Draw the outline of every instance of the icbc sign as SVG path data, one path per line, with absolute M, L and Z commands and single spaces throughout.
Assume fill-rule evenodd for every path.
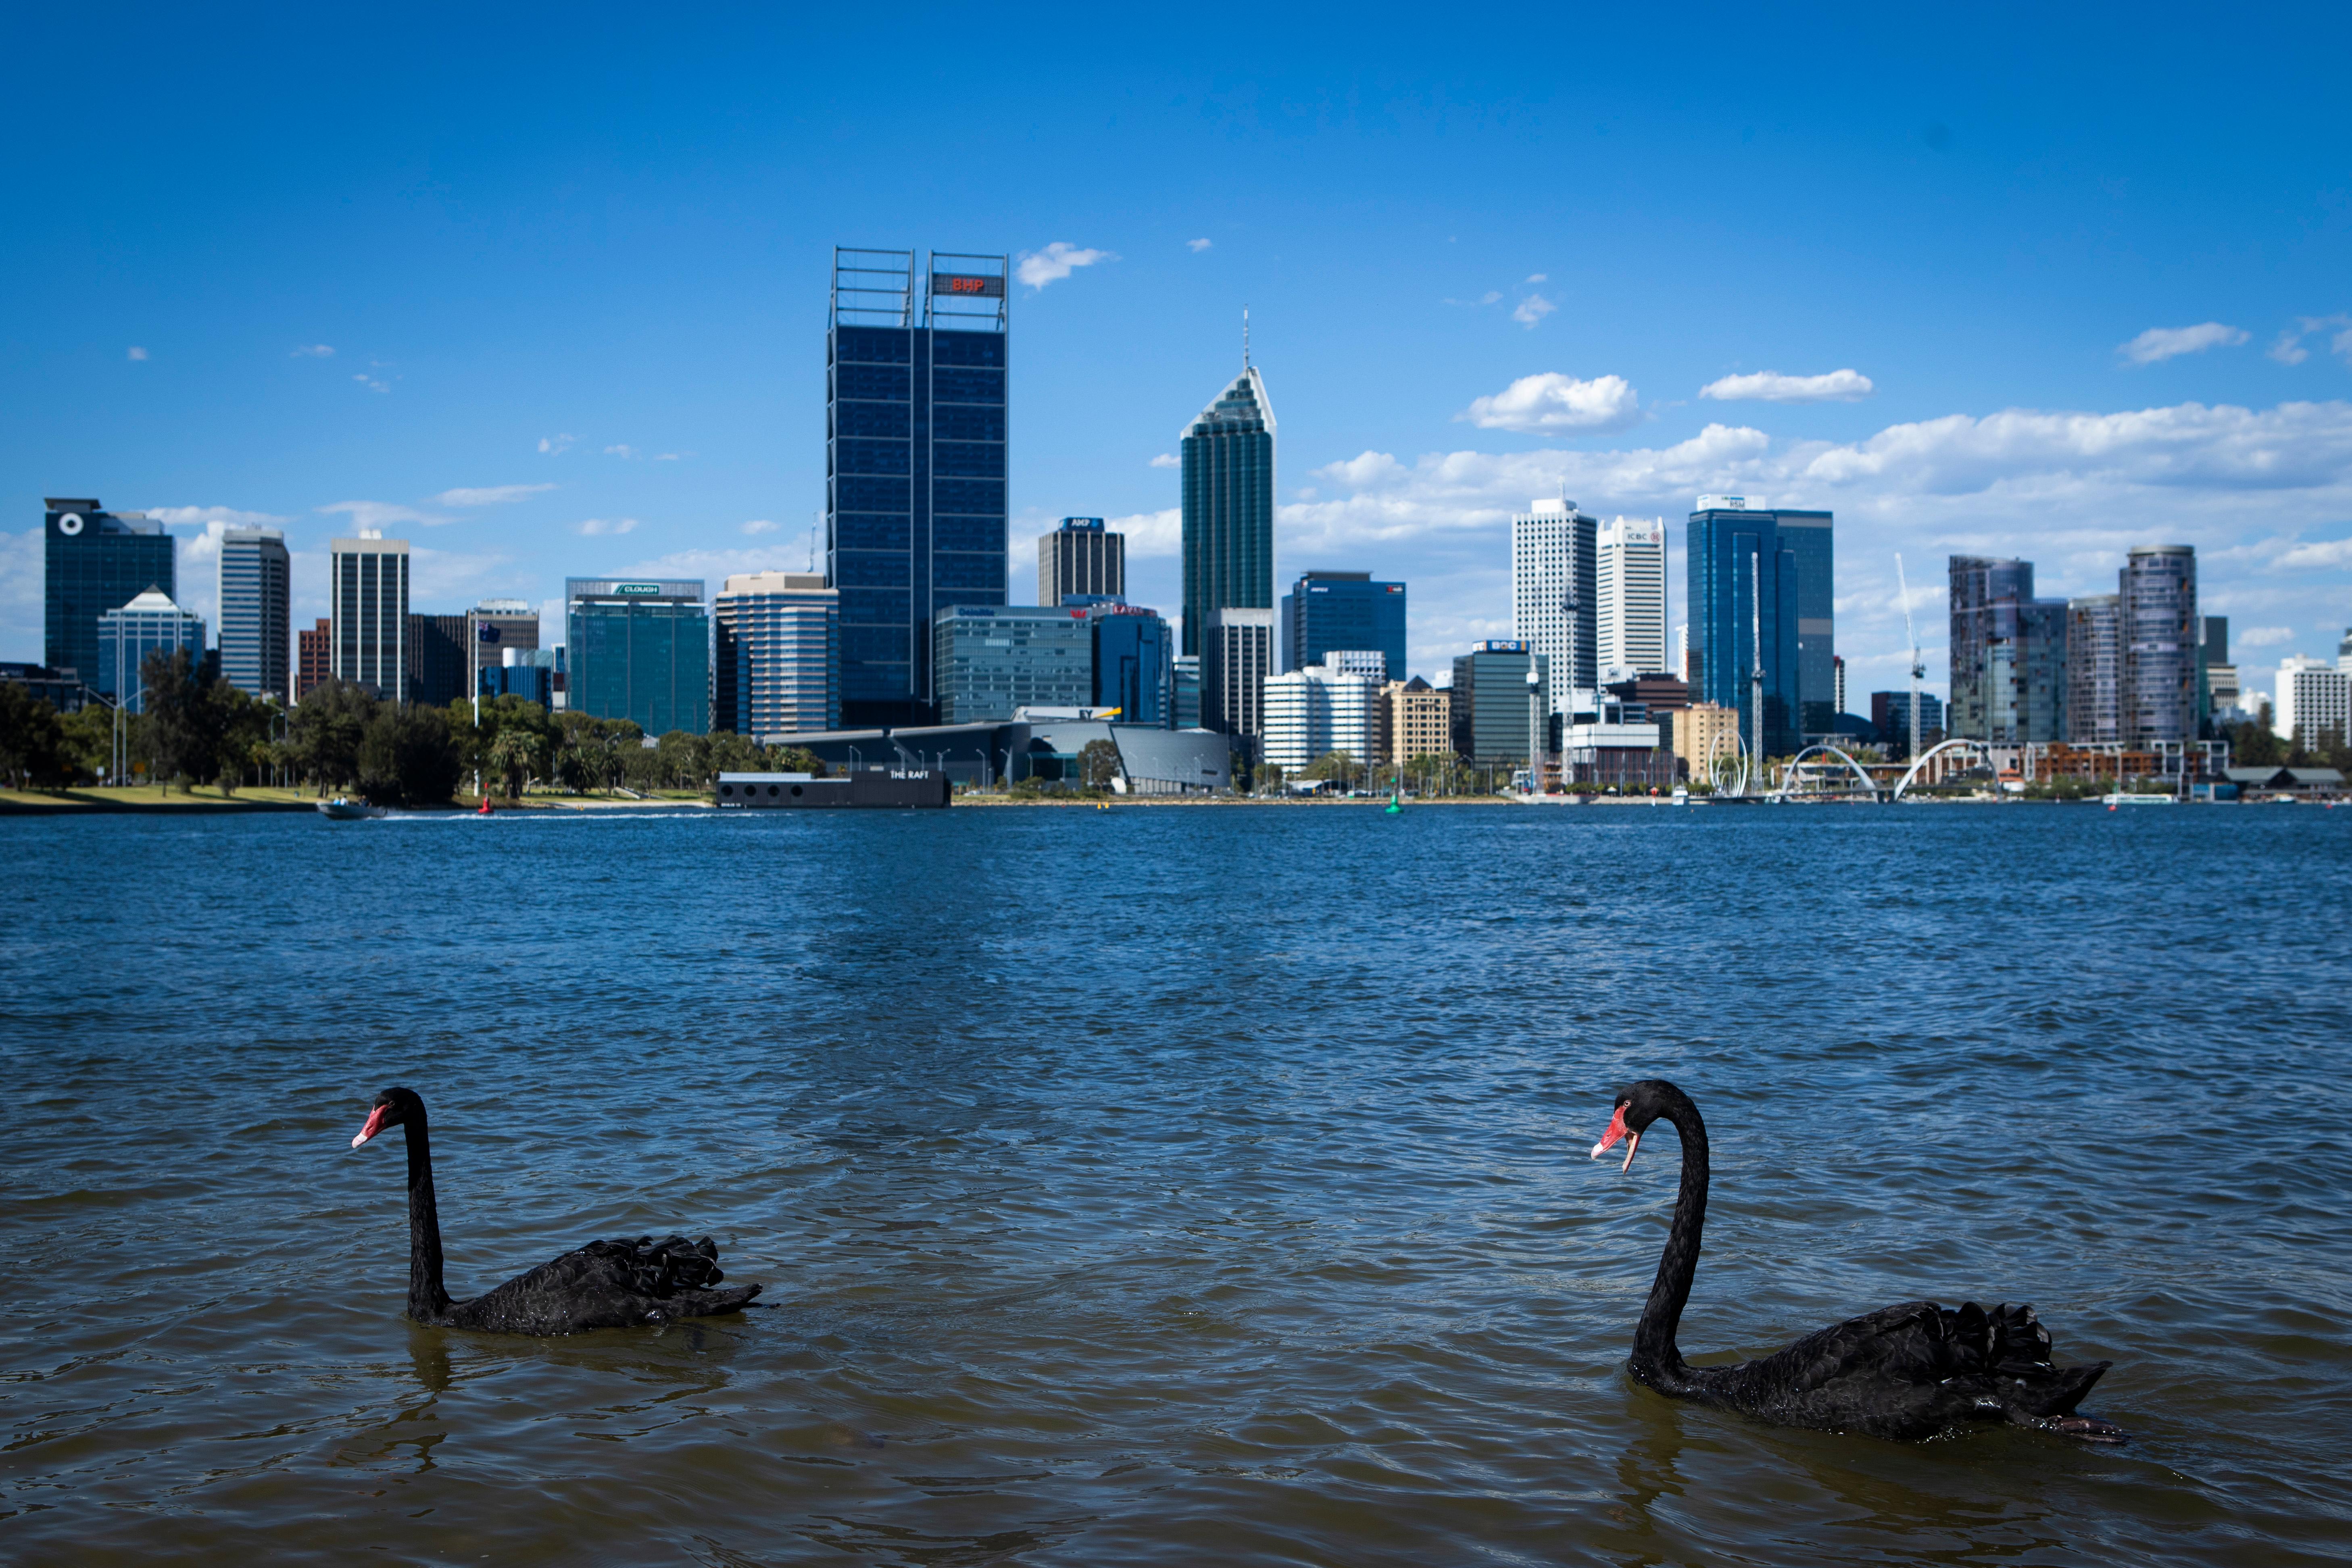
M 944 295 L 1000 298 L 1003 295 L 1003 278 L 991 276 L 936 273 L 932 273 L 932 291 L 934 295 Z

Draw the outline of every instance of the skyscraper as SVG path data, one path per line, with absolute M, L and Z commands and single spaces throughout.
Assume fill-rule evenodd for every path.
M 2195 741 L 2199 737 L 2197 572 L 2193 547 L 2177 545 L 2132 547 L 2119 574 L 2121 664 L 2119 718 L 2123 739 L 2136 745 Z
M 948 606 L 939 614 L 934 630 L 935 681 L 941 721 L 949 725 L 1008 721 L 1023 707 L 1076 709 L 1088 704 L 1093 689 L 1093 632 L 1085 608 L 1027 606 Z
M 1263 681 L 1274 671 L 1275 611 L 1271 608 L 1221 607 L 1208 611 L 1208 624 L 1202 628 L 1200 672 L 1200 723 L 1203 728 L 1233 736 L 1255 737 L 1263 733 Z
M 1093 705 L 1099 710 L 1118 708 L 1120 722 L 1172 729 L 1172 628 L 1152 609 L 1108 601 L 1086 606 L 1093 632 Z
M 786 733 L 827 731 L 840 728 L 838 685 L 838 591 L 827 586 L 821 574 L 766 572 L 728 576 L 713 605 L 714 648 L 712 727 L 758 738 Z
M 218 574 L 218 629 L 222 679 L 252 696 L 289 700 L 289 557 L 280 530 L 232 527 L 222 533 Z
M 479 684 L 483 671 L 504 668 L 509 649 L 534 655 L 540 648 L 540 619 L 536 608 L 528 601 L 507 598 L 487 598 L 478 602 L 465 616 L 466 625 L 461 640 L 466 681 Z
M 1125 597 L 1124 535 L 1106 531 L 1102 518 L 1064 518 L 1055 531 L 1040 536 L 1038 542 L 1038 605 L 1049 607 L 1058 605 L 1072 595 Z
M 1209 658 L 1207 632 L 1213 614 L 1224 609 L 1265 610 L 1274 609 L 1276 420 L 1260 374 L 1245 359 L 1244 371 L 1181 434 L 1183 654 Z M 1203 663 L 1204 711 L 1212 703 L 1206 688 L 1211 672 Z
M 1599 683 L 1597 521 L 1565 499 L 1538 498 L 1512 521 L 1512 598 L 1515 637 L 1545 660 L 1554 712 L 1583 711 Z M 1462 723 L 1460 702 L 1456 702 L 1456 723 Z
M 853 727 L 922 723 L 937 714 L 930 637 L 940 608 L 1006 604 L 1008 313 L 1006 257 L 931 252 L 919 273 L 916 252 L 835 248 L 828 343 L 828 582 L 839 594 L 841 722 Z
M 174 540 L 142 513 L 108 514 L 95 499 L 51 498 L 45 500 L 45 665 L 74 670 L 85 681 L 95 682 L 100 664 L 99 616 L 126 604 L 151 586 L 168 598 L 176 594 Z
M 2074 744 L 2112 744 L 2120 742 L 2119 706 L 2121 674 L 2118 594 L 2075 596 L 2067 602 L 2066 671 L 2066 740 Z
M 2070 635 L 2068 601 L 2034 597 L 2033 563 L 2023 560 L 1954 555 L 1948 560 L 1950 698 L 1947 718 L 1951 736 L 1998 744 L 2052 742 L 2068 738 L 2067 647 Z
M 150 653 L 186 651 L 198 668 L 206 658 L 204 619 L 181 608 L 163 593 L 151 588 L 135 595 L 128 604 L 109 609 L 97 617 L 98 653 L 95 689 L 136 713 L 143 711 L 143 661 Z
M 1602 683 L 1671 671 L 1667 647 L 1666 531 L 1663 521 L 1620 518 L 1599 527 L 1596 542 L 1596 656 Z
M 332 621 L 327 617 L 316 620 L 315 628 L 297 633 L 297 655 L 295 697 L 298 701 L 321 682 L 331 678 L 332 671 Z
M 381 698 L 398 703 L 408 702 L 408 657 L 409 545 L 405 540 L 386 540 L 374 531 L 363 531 L 359 538 L 334 539 L 331 543 L 331 672 L 339 679 L 369 688 Z
M 469 697 L 468 681 L 473 679 L 474 658 L 467 647 L 468 617 L 462 615 L 411 615 L 408 618 L 405 651 L 407 662 L 407 700 L 422 706 L 446 706 Z M 483 663 L 493 667 L 498 663 L 498 653 L 492 649 Z
M 1832 513 L 1765 508 L 1737 496 L 1702 496 L 1690 518 L 1686 556 L 1689 679 L 1698 699 L 1739 712 L 1741 742 L 1751 748 L 1760 742 L 1768 756 L 1799 750 L 1806 729 L 1825 733 L 1834 719 Z M 1750 701 L 1754 676 L 1761 667 L 1761 714 Z
M 1281 603 L 1281 668 L 1286 672 L 1320 666 L 1327 653 L 1336 650 L 1379 650 L 1386 659 L 1383 680 L 1403 680 L 1406 675 L 1407 589 L 1402 582 L 1374 582 L 1368 572 L 1309 571 L 1302 574 Z
M 709 730 L 709 618 L 704 605 L 705 583 L 700 580 L 566 579 L 568 707 L 593 717 L 633 721 L 646 736 L 656 736 L 675 731 L 701 735 Z
M 1559 710 L 1552 689 L 1548 656 L 1531 650 L 1523 640 L 1492 639 L 1476 644 L 1471 652 L 1454 659 L 1449 713 L 1455 752 L 1476 764 L 1526 764 L 1536 739 L 1549 742 L 1549 737 L 1530 737 L 1528 673 L 1533 668 L 1542 712 L 1549 714 Z

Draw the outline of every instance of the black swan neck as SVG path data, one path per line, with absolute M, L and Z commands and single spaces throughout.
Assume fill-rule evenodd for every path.
M 434 1321 L 446 1315 L 451 1301 L 444 1286 L 444 1264 L 429 1144 L 429 1128 L 421 1109 L 404 1122 L 409 1194 L 410 1265 L 408 1293 L 408 1315 L 419 1321 Z
M 1708 1143 L 1704 1122 L 1695 1103 L 1675 1089 L 1665 1093 L 1660 1117 L 1675 1125 L 1682 1145 L 1679 1191 L 1670 1233 L 1637 1330 L 1633 1361 L 1637 1370 L 1679 1378 L 1686 1372 L 1676 1341 L 1679 1321 L 1694 1283 L 1706 1214 L 1709 1179 Z

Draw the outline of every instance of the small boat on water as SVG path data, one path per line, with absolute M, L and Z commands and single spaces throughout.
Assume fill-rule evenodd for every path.
M 354 820 L 381 817 L 387 815 L 383 808 L 373 806 L 339 795 L 331 801 L 322 800 L 317 803 L 317 808 L 321 815 L 331 820 Z
M 2178 804 L 2177 797 L 2171 795 L 2112 793 L 2103 797 L 2104 802 L 2111 810 L 2119 805 L 2170 805 Z

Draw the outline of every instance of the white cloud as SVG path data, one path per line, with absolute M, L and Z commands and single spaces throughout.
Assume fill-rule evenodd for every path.
M 1181 511 L 1178 507 L 1160 510 L 1107 519 L 1106 530 L 1126 535 L 1126 553 L 1130 558 L 1174 557 L 1181 553 Z
M 1154 456 L 1149 462 L 1149 467 L 1159 469 L 1171 469 L 1181 467 L 1180 459 L 1172 454 L 1164 453 Z
M 260 526 L 286 523 L 289 519 L 276 515 L 220 506 L 152 506 L 142 509 L 149 518 L 170 526 L 198 526 L 216 523 L 226 526 Z
M 2295 544 L 2285 550 L 2270 562 L 2268 569 L 2274 572 L 2324 570 L 2352 566 L 2352 538 Z
M 2292 641 L 2294 636 L 2293 628 L 2285 626 L 2260 626 L 2233 631 L 2231 641 L 2238 646 L 2254 647 L 2276 646 Z
M 376 393 L 388 393 L 389 388 L 387 384 L 382 380 L 364 374 L 354 374 L 352 377 L 353 381 Z
M 776 522 L 769 520 L 752 520 L 741 523 L 739 528 L 739 531 L 747 535 L 760 535 L 777 531 L 781 526 Z
M 625 459 L 633 459 L 639 456 L 637 449 L 626 444 L 608 445 L 603 448 L 604 455 L 617 456 Z
M 626 534 L 639 526 L 638 520 L 632 518 L 617 519 L 586 519 L 575 525 L 575 531 L 584 536 L 608 536 Z
M 630 563 L 619 568 L 619 574 L 653 579 L 701 579 L 711 592 L 719 589 L 727 576 L 761 572 L 805 570 L 803 556 L 787 546 L 765 545 L 734 550 L 694 549 Z
M 538 451 L 543 454 L 559 455 L 575 444 L 579 437 L 568 433 L 541 437 L 538 444 Z
M 2305 335 L 2335 330 L 2331 349 L 2352 363 L 2352 318 L 2340 313 L 2321 317 L 2301 317 L 2294 328 L 2282 330 L 2267 353 L 2270 357 L 2282 363 L 2290 365 L 2301 363 L 2310 356 L 2300 342 Z
M 362 529 L 410 523 L 430 527 L 444 525 L 455 520 L 424 513 L 401 505 L 363 500 L 349 500 L 319 507 L 315 510 L 321 514 L 348 514 L 352 527 Z
M 1857 401 L 1872 395 L 1875 387 L 1870 378 L 1850 368 L 1812 375 L 1790 375 L 1769 371 L 1723 377 L 1702 387 L 1698 395 L 1709 399 L 1791 402 Z
M 1186 242 L 1188 248 L 1196 254 L 1212 247 L 1213 241 L 1205 237 L 1190 240 Z
M 1102 249 L 1080 248 L 1063 241 L 1054 241 L 1040 251 L 1022 254 L 1016 265 L 1017 280 L 1034 290 L 1041 289 L 1049 283 L 1068 277 L 1074 269 L 1119 258 L 1115 254 Z
M 673 462 L 681 460 L 684 454 L 673 452 L 667 452 L 656 455 L 654 460 L 664 462 Z
M 2117 353 L 2132 364 L 2149 364 L 2183 354 L 2203 352 L 2217 346 L 2236 346 L 2248 341 L 2247 331 L 2212 321 L 2193 326 L 2169 329 L 2151 328 L 2117 348 Z
M 1549 281 L 1548 275 L 1540 272 L 1530 275 L 1524 282 L 1528 285 L 1541 284 Z
M 437 504 L 457 507 L 477 507 L 511 502 L 530 495 L 558 489 L 553 483 L 515 484 L 478 488 L 457 488 L 443 491 L 432 498 Z
M 308 357 L 323 358 L 333 357 L 335 351 L 332 346 L 321 343 L 307 345 L 299 345 L 291 351 L 289 357 Z
M 127 349 L 127 360 L 133 362 L 143 362 L 149 359 L 149 352 L 146 348 L 133 345 Z
M 1585 381 L 1557 373 L 1543 373 L 1518 378 L 1500 394 L 1479 397 L 1456 419 L 1466 419 L 1479 426 L 1524 432 L 1612 431 L 1637 424 L 1641 416 L 1635 388 L 1613 374 Z
M 1544 318 L 1558 309 L 1556 304 L 1538 294 L 1531 294 L 1520 301 L 1512 313 L 1513 319 L 1531 330 Z

